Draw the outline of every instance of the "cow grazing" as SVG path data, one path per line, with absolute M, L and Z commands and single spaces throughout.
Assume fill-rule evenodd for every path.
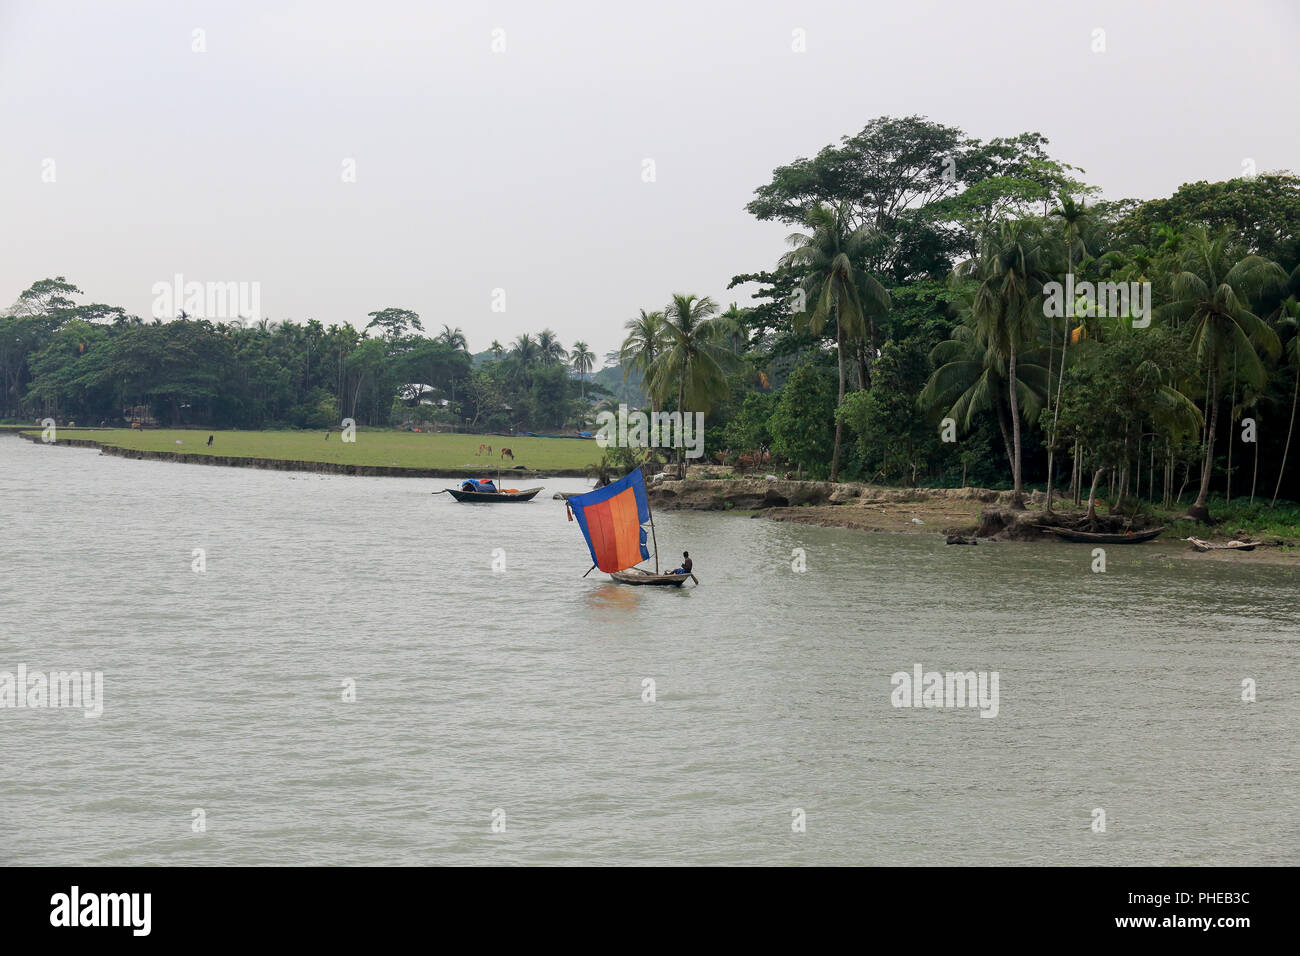
M 513 461 L 515 457 L 511 448 L 502 448 L 500 453 L 501 457 L 501 461 L 508 457 Z

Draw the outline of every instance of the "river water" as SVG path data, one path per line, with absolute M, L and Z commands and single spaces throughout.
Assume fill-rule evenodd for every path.
M 526 506 L 468 506 L 429 493 L 450 482 L 311 475 L 130 460 L 0 437 L 0 671 L 103 671 L 103 715 L 68 708 L 0 708 L 0 864 L 379 864 L 492 863 L 921 864 L 1282 864 L 1296 861 L 1300 700 L 1294 569 L 1180 561 L 1178 542 L 1110 549 L 1106 573 L 1093 573 L 1089 546 L 1003 544 L 948 548 L 938 536 L 871 535 L 713 513 L 655 515 L 664 554 L 690 549 L 701 587 L 667 591 L 622 587 L 593 571 L 577 528 L 551 492 L 585 488 L 579 480 L 543 480 L 547 492 Z M 999 673 L 999 710 L 892 707 L 892 673 L 931 670 Z M 1257 702 L 1241 701 L 1246 678 L 1257 682 Z M 801 548 L 807 571 L 791 569 Z

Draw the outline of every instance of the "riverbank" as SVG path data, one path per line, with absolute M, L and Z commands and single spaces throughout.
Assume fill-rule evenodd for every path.
M 985 489 L 898 489 L 859 484 L 747 478 L 689 478 L 684 481 L 663 481 L 650 484 L 649 495 L 657 511 L 737 511 L 768 520 L 869 532 L 945 535 L 983 543 L 1032 540 L 1061 541 L 1041 528 L 1043 522 L 1046 496 L 1039 490 L 1026 496 L 1027 509 L 1021 513 L 1010 510 L 1011 492 Z M 1177 556 L 1199 561 L 1300 565 L 1300 527 L 1286 528 L 1255 534 L 1230 522 L 1211 530 L 1172 513 L 1149 515 L 1150 526 L 1165 525 L 1164 534 L 1146 545 L 1122 545 L 1156 557 Z M 1255 551 L 1195 551 L 1185 538 L 1192 535 L 1218 543 L 1237 538 L 1261 542 Z M 1074 510 L 1056 502 L 1057 515 L 1066 516 Z
M 98 448 L 105 455 L 144 460 L 361 476 L 451 478 L 494 476 L 528 479 L 547 477 L 586 477 L 602 451 L 594 441 L 371 430 L 357 430 L 354 441 L 343 441 L 340 432 L 310 431 L 207 431 L 172 429 L 147 430 L 58 428 L 54 446 Z M 3 433 L 42 443 L 41 429 L 6 429 Z M 513 452 L 513 458 L 502 458 L 503 447 Z M 479 444 L 493 448 L 491 453 L 479 452 Z

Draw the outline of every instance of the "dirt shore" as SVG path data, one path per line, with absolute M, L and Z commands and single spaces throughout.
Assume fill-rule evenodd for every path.
M 662 481 L 649 484 L 649 494 L 655 508 L 668 511 L 733 510 L 769 520 L 870 532 L 945 535 L 977 540 L 981 544 L 1011 540 L 1063 541 L 1037 527 L 1047 500 L 1041 491 L 1027 496 L 1027 512 L 1010 511 L 1010 493 L 976 488 L 956 489 L 910 489 L 884 488 L 858 484 L 741 478 L 719 479 L 688 478 L 684 481 Z M 1186 541 L 1168 534 L 1148 544 L 1128 545 L 1152 557 L 1173 557 L 1198 561 L 1285 565 L 1300 565 L 1300 551 L 1287 551 L 1270 544 L 1262 544 L 1253 552 L 1227 551 L 1198 552 Z M 1227 540 L 1208 531 L 1200 536 L 1216 542 Z

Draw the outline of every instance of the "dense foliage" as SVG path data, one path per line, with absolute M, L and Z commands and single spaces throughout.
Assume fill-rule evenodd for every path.
M 348 417 L 362 425 L 439 425 L 480 430 L 559 429 L 584 420 L 587 400 L 608 392 L 589 376 L 595 358 L 581 341 L 566 351 L 549 330 L 521 336 L 509 349 L 499 347 L 472 358 L 462 330 L 446 327 L 434 337 L 425 336 L 418 314 L 394 307 L 373 313 L 363 333 L 350 324 L 325 326 L 318 322 L 215 323 L 181 316 L 173 320 L 145 322 L 115 307 L 75 302 L 81 290 L 59 277 L 35 283 L 0 319 L 0 418 L 16 422 L 47 416 L 83 424 L 141 422 L 212 427 L 332 427 Z
M 1046 138 L 1031 132 L 984 141 L 916 116 L 874 119 L 861 132 L 775 170 L 747 208 L 755 217 L 791 225 L 790 250 L 730 282 L 754 290 L 752 307 L 721 309 L 712 299 L 679 292 L 624 323 L 622 344 L 600 371 L 585 342 L 566 350 L 548 329 L 471 357 L 457 328 L 426 337 L 416 314 L 397 308 L 372 313 L 366 330 L 307 321 L 241 327 L 187 319 L 146 323 L 108 305 L 76 303 L 77 289 L 59 277 L 35 283 L 0 320 L 0 417 L 117 420 L 142 413 L 167 424 L 322 427 L 348 416 L 363 424 L 433 423 L 474 430 L 590 428 L 596 411 L 625 402 L 655 412 L 705 412 L 708 458 L 808 476 L 941 485 L 969 482 L 1025 490 L 1043 484 L 1088 501 L 1104 483 L 1108 495 L 1185 504 L 1204 519 L 1210 495 L 1296 499 L 1294 421 L 1300 386 L 1300 178 L 1285 172 L 1183 186 L 1167 199 L 1097 202 L 1081 171 L 1050 156 Z

